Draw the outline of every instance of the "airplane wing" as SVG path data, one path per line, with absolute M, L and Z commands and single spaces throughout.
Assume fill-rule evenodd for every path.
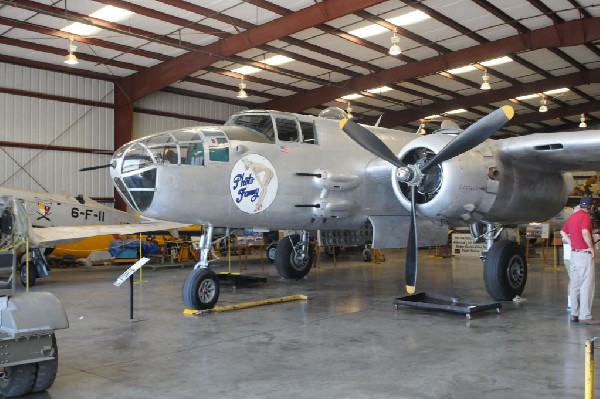
M 497 142 L 501 156 L 509 159 L 514 163 L 522 165 L 529 165 L 551 171 L 600 170 L 600 164 L 600 130 L 587 130 L 585 131 L 578 131 L 554 133 L 543 133 L 499 140 Z
M 137 224 L 103 225 L 69 226 L 38 228 L 32 228 L 28 236 L 32 242 L 36 244 L 84 238 L 98 235 L 113 234 L 132 234 L 151 231 L 161 231 L 174 230 L 189 226 L 191 224 L 186 224 L 154 220 L 150 222 Z

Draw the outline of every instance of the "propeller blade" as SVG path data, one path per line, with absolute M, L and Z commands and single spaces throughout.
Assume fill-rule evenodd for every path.
M 358 144 L 371 153 L 397 167 L 403 167 L 405 166 L 396 156 L 377 136 L 367 129 L 349 119 L 342 119 L 339 124 L 341 129 L 352 139 Z
M 109 167 L 113 164 L 111 163 L 108 164 L 95 166 L 86 167 L 79 169 L 80 172 L 87 171 L 88 171 L 105 168 Z
M 433 167 L 462 153 L 466 152 L 480 144 L 487 139 L 494 133 L 507 123 L 514 115 L 514 110 L 510 105 L 506 105 L 489 114 L 472 124 L 444 147 L 443 149 L 421 168 L 421 172 L 425 173 Z
M 408 239 L 405 267 L 406 290 L 408 294 L 412 294 L 415 292 L 417 273 L 418 262 L 417 259 L 418 254 L 417 231 L 415 205 L 415 197 L 416 187 L 412 185 L 410 186 L 411 192 L 411 221 Z

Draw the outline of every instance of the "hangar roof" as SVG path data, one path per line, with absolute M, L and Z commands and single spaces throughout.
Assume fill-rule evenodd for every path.
M 346 0 L 94 0 L 0 0 L 0 61 L 112 80 L 131 102 L 161 90 L 247 106 L 315 114 L 327 106 L 347 107 L 349 102 L 358 121 L 372 124 L 382 114 L 381 126 L 416 129 L 427 116 L 444 115 L 464 126 L 503 104 L 513 104 L 517 114 L 513 122 L 495 137 L 575 129 L 584 113 L 588 123 L 597 124 L 600 117 L 600 4 L 595 0 L 422 0 L 418 1 Z M 63 63 L 71 39 L 79 64 L 70 67 Z M 388 53 L 394 33 L 399 37 L 400 54 L 393 56 Z M 236 97 L 242 75 L 249 97 L 242 99 Z M 481 90 L 483 72 L 488 74 L 492 90 Z M 105 14 L 106 6 L 127 11 L 121 15 Z M 538 112 L 542 98 L 546 101 L 548 112 Z M 433 127 L 440 116 L 426 121 L 426 128 Z

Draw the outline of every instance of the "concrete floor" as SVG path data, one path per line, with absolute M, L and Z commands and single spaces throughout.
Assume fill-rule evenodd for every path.
M 468 322 L 463 315 L 405 307 L 395 310 L 390 301 L 403 294 L 403 251 L 386 251 L 387 262 L 378 265 L 362 263 L 359 252 L 343 251 L 336 266 L 323 255 L 321 264 L 302 281 L 283 281 L 272 266 L 249 265 L 246 274 L 268 277 L 268 286 L 222 287 L 220 305 L 297 294 L 307 294 L 313 299 L 203 316 L 184 316 L 179 290 L 191 268 L 147 269 L 143 274 L 144 283 L 135 285 L 134 323 L 129 320 L 129 286 L 112 286 L 125 267 L 96 266 L 91 269 L 54 269 L 48 279 L 40 279 L 33 289 L 53 292 L 64 305 L 70 320 L 70 329 L 58 331 L 59 374 L 51 390 L 28 398 L 167 398 L 196 399 L 200 397 L 235 398 L 549 398 L 584 397 L 584 340 L 600 334 L 600 327 L 569 324 L 566 308 L 566 272 L 546 270 L 541 259 L 530 259 L 528 282 L 523 303 L 505 302 L 500 316 L 494 311 L 482 312 Z M 417 290 L 483 301 L 489 300 L 482 283 L 482 265 L 478 258 L 436 258 L 422 250 Z M 600 317 L 600 303 L 595 303 L 595 314 Z

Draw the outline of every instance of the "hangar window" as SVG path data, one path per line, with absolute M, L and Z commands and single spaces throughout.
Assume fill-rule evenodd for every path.
M 278 136 L 279 141 L 288 142 L 297 142 L 299 137 L 297 125 L 295 119 L 276 118 L 276 125 Z

